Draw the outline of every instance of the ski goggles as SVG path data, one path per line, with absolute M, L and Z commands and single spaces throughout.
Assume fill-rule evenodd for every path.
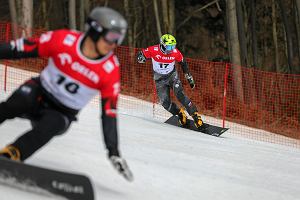
M 111 44 L 115 43 L 119 45 L 122 43 L 125 37 L 126 33 L 126 29 L 122 29 L 119 31 L 106 29 L 101 26 L 96 22 L 90 19 L 88 19 L 88 24 L 97 32 L 103 37 L 105 41 Z
M 171 51 L 175 49 L 176 45 L 165 45 L 165 47 L 167 51 Z
M 104 40 L 109 43 L 111 44 L 115 43 L 119 45 L 121 44 L 124 39 L 125 35 L 126 30 L 125 32 L 124 30 L 124 33 L 122 33 L 114 31 L 105 31 L 104 35 L 103 36 Z

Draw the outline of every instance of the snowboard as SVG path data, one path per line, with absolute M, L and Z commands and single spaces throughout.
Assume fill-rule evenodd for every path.
M 176 116 L 172 116 L 166 121 L 165 122 L 165 123 L 179 127 L 184 128 L 195 131 L 214 136 L 218 137 L 228 130 L 230 128 L 224 128 L 205 123 L 203 124 L 203 128 L 199 129 L 196 127 L 193 120 L 187 119 L 187 121 L 186 125 L 183 126 L 179 124 L 178 117 Z
M 77 174 L 54 170 L 35 166 L 27 164 L 20 162 L 12 161 L 8 159 L 4 158 L 0 158 L 0 183 L 5 186 L 9 186 L 29 192 L 33 192 L 38 194 L 50 196 L 60 196 L 72 200 L 94 200 L 94 194 L 92 185 L 90 181 L 86 176 Z

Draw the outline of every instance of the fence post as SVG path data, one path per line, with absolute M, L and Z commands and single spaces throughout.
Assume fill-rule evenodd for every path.
M 7 67 L 8 69 L 7 63 L 8 65 L 7 61 L 5 61 L 4 76 L 4 92 L 8 91 L 7 90 Z M 6 39 L 5 37 L 6 42 L 9 42 L 10 24 L 8 23 L 6 23 Z
M 222 127 L 225 128 L 226 110 L 226 106 L 227 90 L 228 79 L 229 69 L 229 65 L 230 67 L 229 63 L 226 63 L 224 77 L 224 87 L 223 102 L 223 123 Z
M 154 79 L 152 83 L 153 87 L 153 97 L 152 102 L 153 100 L 153 118 L 155 118 L 155 111 L 156 97 L 156 87 Z

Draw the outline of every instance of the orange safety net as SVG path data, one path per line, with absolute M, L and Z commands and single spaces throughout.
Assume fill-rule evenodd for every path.
M 247 68 L 219 62 L 212 62 L 196 59 L 191 59 L 187 58 L 190 70 L 195 80 L 196 86 L 192 91 L 184 77 L 182 71 L 178 65 L 177 67 L 185 92 L 203 115 L 206 122 L 222 126 L 229 127 L 232 134 L 240 135 L 264 141 L 286 144 L 291 146 L 300 147 L 300 75 L 282 74 L 262 71 L 252 68 Z M 141 49 L 122 46 L 116 49 L 116 53 L 121 63 L 121 93 L 138 99 L 145 100 L 141 104 L 145 106 L 149 104 L 153 105 L 152 109 L 154 117 L 158 117 L 158 112 L 160 117 L 167 118 L 168 114 L 161 114 L 158 110 L 162 108 L 158 105 L 153 78 L 152 67 L 151 60 L 144 64 L 138 64 L 136 61 L 136 52 Z M 9 73 L 9 68 L 5 67 L 2 71 L 0 82 L 0 88 L 6 91 L 13 91 L 16 82 L 20 83 L 30 77 L 30 73 L 35 72 L 40 72 L 46 64 L 46 59 L 24 59 L 16 61 L 0 61 L 6 66 L 11 66 L 26 70 L 27 73 Z M 0 42 L 8 41 L 12 40 L 11 23 L 0 23 Z M 32 30 L 33 36 L 38 36 L 45 30 Z M 127 106 L 137 110 L 141 108 L 127 104 L 122 105 Z M 22 28 L 18 27 L 19 36 L 23 32 Z M 172 98 L 177 102 L 173 94 Z

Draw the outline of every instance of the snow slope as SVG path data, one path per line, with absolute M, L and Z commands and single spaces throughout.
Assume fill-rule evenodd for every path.
M 238 138 L 228 132 L 223 137 L 218 138 L 183 129 L 177 128 L 160 122 L 150 118 L 139 117 L 123 114 L 119 114 L 120 145 L 121 151 L 135 175 L 135 181 L 130 183 L 123 179 L 112 167 L 106 157 L 99 120 L 98 110 L 95 105 L 90 105 L 79 115 L 79 122 L 73 124 L 67 133 L 62 136 L 55 138 L 26 162 L 36 165 L 86 174 L 92 179 L 97 200 L 176 200 L 197 200 L 201 199 L 226 200 L 266 199 L 270 200 L 281 199 L 287 200 L 300 199 L 300 149 L 273 144 Z M 30 127 L 27 121 L 16 119 L 5 123 L 0 126 L 0 146 L 4 146 Z M 0 200 L 7 200 L 11 199 L 18 200 L 58 199 L 24 192 L 0 185 Z

